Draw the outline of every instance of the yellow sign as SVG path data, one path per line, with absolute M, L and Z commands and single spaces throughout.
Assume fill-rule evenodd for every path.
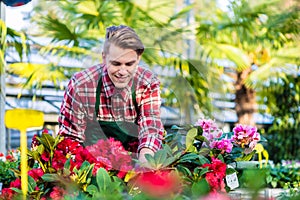
M 7 128 L 14 129 L 18 129 L 20 132 L 20 140 L 21 162 L 21 184 L 23 196 L 23 199 L 25 200 L 28 189 L 28 182 L 27 153 L 27 136 L 26 132 L 27 128 L 40 127 L 44 126 L 44 116 L 43 112 L 35 110 L 27 109 L 13 109 L 11 110 L 7 110 L 5 114 L 5 124 Z
M 14 109 L 10 110 L 7 110 L 5 116 L 5 123 L 6 127 L 11 129 L 26 130 L 27 128 L 40 127 L 44 125 L 44 113 L 40 111 L 36 110 L 28 109 Z

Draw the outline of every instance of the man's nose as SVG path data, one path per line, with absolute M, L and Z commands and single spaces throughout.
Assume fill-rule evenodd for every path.
M 119 70 L 119 74 L 120 72 L 122 74 L 127 72 L 126 67 L 126 65 L 121 65 Z

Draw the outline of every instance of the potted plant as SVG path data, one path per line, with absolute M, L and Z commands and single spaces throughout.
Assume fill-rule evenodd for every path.
M 19 158 L 19 152 L 15 150 L 12 150 L 8 151 L 7 155 L 0 153 L 0 181 L 1 185 L 0 192 L 2 188 L 8 187 L 10 183 L 16 179 L 15 172 L 17 169 L 18 171 L 20 161 Z

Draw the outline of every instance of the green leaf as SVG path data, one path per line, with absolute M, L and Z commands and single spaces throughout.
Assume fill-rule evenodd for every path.
M 95 17 L 99 15 L 99 12 L 97 10 L 97 6 L 96 8 L 95 2 L 91 1 L 84 1 L 80 2 L 77 6 L 77 9 L 79 13 L 87 14 L 90 15 L 95 16 Z
M 179 162 L 183 163 L 184 162 L 192 162 L 192 161 L 200 158 L 198 154 L 194 153 L 190 153 L 183 155 L 179 160 Z
M 148 161 L 147 166 L 154 168 L 156 168 L 157 167 L 156 162 L 153 156 L 149 154 L 145 154 L 145 157 L 147 161 Z
M 64 169 L 70 169 L 70 158 L 65 162 L 64 167 Z
M 78 179 L 79 183 L 83 183 L 81 184 L 87 183 L 87 179 L 91 177 L 92 176 L 92 172 L 94 165 L 95 164 L 90 165 L 88 162 L 89 165 L 85 166 L 80 168 L 80 172 L 81 172 L 79 176 L 78 174 Z
M 200 171 L 199 176 L 201 176 L 205 174 L 209 171 L 208 167 L 204 167 L 206 168 L 202 168 Z
M 28 192 L 30 193 L 34 191 L 35 191 L 35 189 L 37 185 L 34 179 L 30 176 L 28 176 Z
M 176 159 L 175 157 L 171 157 L 167 158 L 164 162 L 162 167 L 166 167 L 171 165 Z
M 57 182 L 55 181 L 59 180 L 59 175 L 57 174 L 44 174 L 42 177 L 43 180 L 47 182 Z
M 271 184 L 273 188 L 276 188 L 277 186 L 277 181 L 272 181 Z
M 191 177 L 192 176 L 192 172 L 190 171 L 191 170 L 186 167 L 181 165 L 177 165 L 179 166 L 176 166 L 177 170 L 183 174 L 188 177 Z
M 210 149 L 208 148 L 202 147 L 199 152 L 200 155 L 204 155 L 205 156 L 209 154 L 210 153 Z
M 97 187 L 94 185 L 89 185 L 86 190 L 87 193 L 93 196 L 95 194 L 99 192 Z
M 55 139 L 49 134 L 43 133 L 41 137 L 37 137 L 38 141 L 42 144 L 43 144 L 46 149 L 47 147 L 47 149 L 52 151 L 54 147 L 53 146 L 55 142 Z
M 203 196 L 209 193 L 210 189 L 210 187 L 206 180 L 205 179 L 201 179 L 200 181 L 193 183 L 192 188 L 191 188 L 193 196 L 197 197 L 202 196 Z
M 193 146 L 194 140 L 197 135 L 197 128 L 192 128 L 187 132 L 186 139 L 186 151 L 189 152 L 195 152 L 196 150 L 197 149 Z
M 200 164 L 202 165 L 206 163 L 210 163 L 210 162 L 205 156 L 199 155 Z
M 218 154 L 217 158 L 223 162 L 225 162 L 224 159 L 225 158 L 221 155 L 223 154 Z
M 96 180 L 98 185 L 99 191 L 102 192 L 106 191 L 109 186 L 111 183 L 111 179 L 107 171 L 103 168 L 99 168 L 96 176 Z
M 162 149 L 158 151 L 154 154 L 154 158 L 156 166 L 160 165 L 164 165 L 164 163 L 167 157 L 167 152 L 163 149 Z
M 247 154 L 242 157 L 236 159 L 236 161 L 250 161 L 255 153 L 257 151 L 252 151 L 251 153 Z

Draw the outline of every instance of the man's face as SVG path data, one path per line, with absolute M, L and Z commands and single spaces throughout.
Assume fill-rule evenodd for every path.
M 108 74 L 110 78 L 114 84 L 116 88 L 123 88 L 127 86 L 130 80 L 131 80 L 135 73 L 139 62 L 140 61 L 140 57 L 134 50 L 130 49 L 123 49 L 116 46 L 112 44 L 109 49 L 108 54 L 102 53 L 104 63 L 107 67 Z

